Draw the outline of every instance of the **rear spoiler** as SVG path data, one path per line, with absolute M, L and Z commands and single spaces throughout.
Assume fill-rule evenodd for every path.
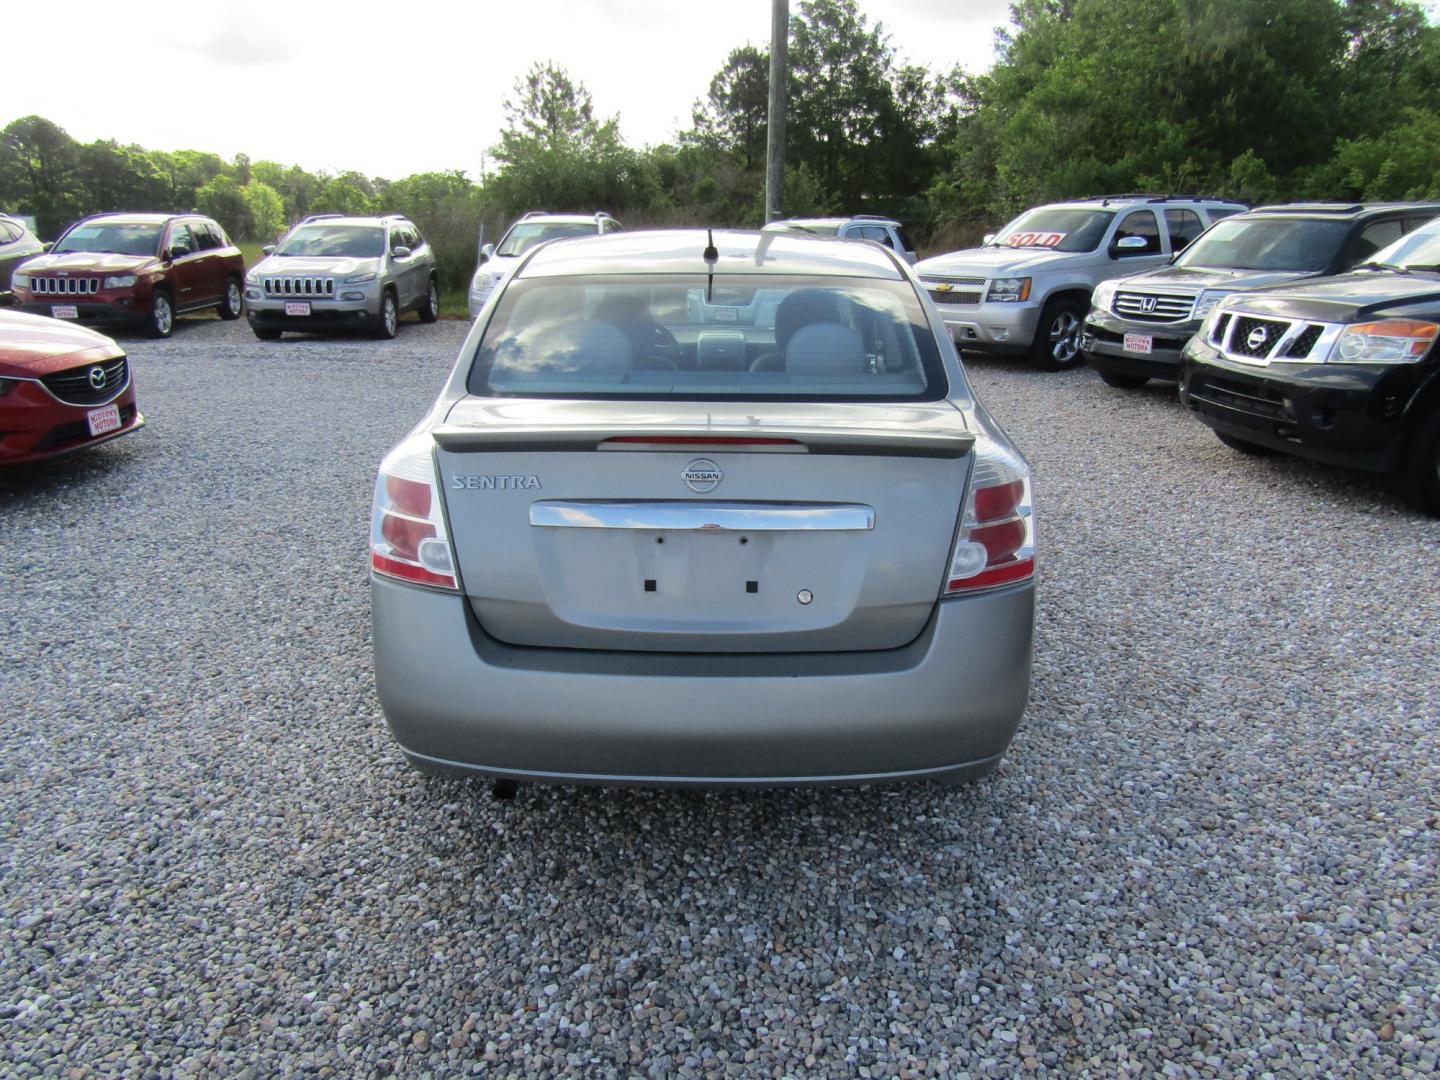
M 493 428 L 442 424 L 431 432 L 441 448 L 457 452 L 554 451 L 609 450 L 613 451 L 744 452 L 955 458 L 969 454 L 977 438 L 969 431 L 908 430 L 899 425 L 864 429 L 848 429 L 820 426 L 775 426 L 767 424 L 761 429 L 725 426 L 671 427 L 655 430 L 608 424 L 584 425 L 571 428 L 506 426 Z

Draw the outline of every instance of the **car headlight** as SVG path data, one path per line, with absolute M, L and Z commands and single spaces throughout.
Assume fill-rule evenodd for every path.
M 1211 313 L 1219 302 L 1229 296 L 1231 292 L 1206 290 L 1201 292 L 1195 303 L 1192 313 L 1192 318 L 1205 318 Z
M 119 275 L 109 276 L 104 279 L 104 289 L 120 289 L 131 288 L 136 284 L 137 278 L 133 273 L 126 275 Z
M 343 284 L 357 284 L 372 281 L 377 277 L 377 273 L 373 271 L 370 272 L 354 274 L 343 279 Z
M 1336 363 L 1415 363 L 1424 357 L 1440 332 L 1440 325 L 1432 322 L 1403 319 L 1388 319 L 1374 322 L 1345 326 L 1328 356 L 1328 361 Z
M 15 287 L 29 289 L 31 286 L 29 275 L 18 273 L 14 273 L 11 278 L 12 288 Z
M 1113 280 L 1108 280 L 1100 283 L 1092 293 L 1092 307 L 1109 312 L 1111 308 L 1117 288 L 1117 282 Z
M 993 279 L 989 286 L 986 297 L 987 302 L 1023 302 L 1029 298 L 1032 280 L 1028 277 L 1012 277 Z

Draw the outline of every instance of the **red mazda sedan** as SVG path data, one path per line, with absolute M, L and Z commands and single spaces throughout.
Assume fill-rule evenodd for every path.
M 144 418 L 138 411 L 130 364 L 123 349 L 113 340 L 94 331 L 41 316 L 0 310 L 0 466 L 33 461 L 108 441 L 143 426 Z

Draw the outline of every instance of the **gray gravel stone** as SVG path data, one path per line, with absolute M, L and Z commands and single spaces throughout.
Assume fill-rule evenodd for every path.
M 243 324 L 182 320 L 171 341 L 130 340 L 147 429 L 94 452 L 0 475 L 5 650 L 0 675 L 0 1056 L 13 1076 L 164 1075 L 1013 1076 L 1435 1075 L 1440 1044 L 1437 758 L 1440 524 L 1414 515 L 1369 479 L 1291 460 L 1241 458 L 1186 416 L 1165 388 L 1116 393 L 1087 371 L 1045 376 L 1008 361 L 973 361 L 973 381 L 1035 464 L 1043 567 L 1032 707 L 1000 772 L 973 787 L 693 793 L 524 787 L 513 802 L 492 802 L 478 785 L 424 778 L 401 763 L 376 706 L 370 669 L 365 556 L 373 468 L 432 399 L 465 331 L 462 323 L 406 324 L 396 341 L 254 340 Z

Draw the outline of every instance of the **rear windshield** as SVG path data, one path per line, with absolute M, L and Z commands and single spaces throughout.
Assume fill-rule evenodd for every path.
M 1319 272 L 1329 265 L 1343 246 L 1351 226 L 1349 222 L 1304 218 L 1245 218 L 1237 217 L 1218 222 L 1187 248 L 1176 261 L 1178 265 L 1195 269 L 1226 269 Z
M 1440 218 L 1422 226 L 1374 254 L 1363 265 L 1395 266 L 1403 268 L 1419 268 L 1434 270 L 1440 267 Z
M 1086 252 L 1096 250 L 1116 213 L 1110 210 L 1079 208 L 1042 208 L 1026 212 L 1008 224 L 995 234 L 994 243 L 1000 246 L 1023 248 L 1046 248 L 1066 252 Z
M 860 278 L 724 275 L 709 283 L 703 274 L 518 279 L 510 283 L 486 329 L 468 377 L 469 392 L 482 396 L 642 399 L 805 400 L 937 400 L 948 390 L 937 345 L 912 287 L 907 282 Z
M 593 222 L 577 223 L 518 223 L 512 226 L 504 238 L 496 254 L 503 256 L 519 256 L 539 243 L 555 239 L 598 235 L 597 225 Z
M 81 223 L 61 238 L 51 249 L 52 253 L 83 252 L 108 253 L 139 256 L 157 254 L 164 226 L 160 224 L 85 224 Z
M 275 253 L 280 256 L 378 258 L 384 254 L 384 228 L 379 226 L 345 225 L 317 225 L 299 227 L 285 238 Z

